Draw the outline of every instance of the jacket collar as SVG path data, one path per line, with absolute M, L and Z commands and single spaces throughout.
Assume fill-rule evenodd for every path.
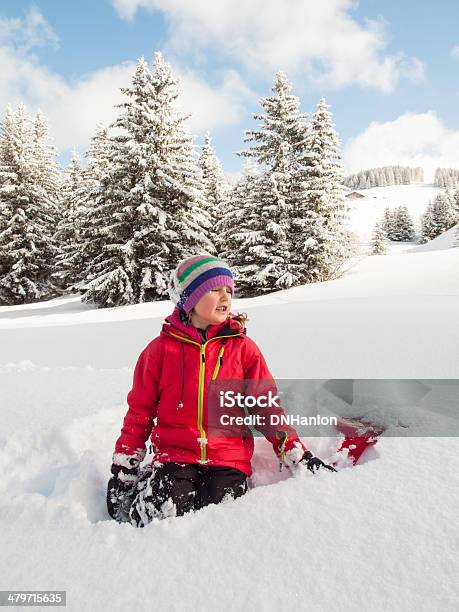
M 178 333 L 202 345 L 203 341 L 197 329 L 191 324 L 187 324 L 181 320 L 179 308 L 175 307 L 173 312 L 166 318 L 162 328 L 162 332 L 167 333 Z M 227 320 L 220 324 L 208 326 L 207 333 L 207 341 L 216 336 L 229 336 L 240 335 L 243 331 L 245 334 L 245 328 L 242 330 L 237 320 L 234 320 L 235 314 L 230 312 Z

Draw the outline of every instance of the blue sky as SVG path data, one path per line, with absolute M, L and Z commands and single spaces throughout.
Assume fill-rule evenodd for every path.
M 198 141 L 207 128 L 211 131 L 214 145 L 227 173 L 239 172 L 242 162 L 234 153 L 243 147 L 243 132 L 254 125 L 250 114 L 259 110 L 258 98 L 269 93 L 276 70 L 285 70 L 302 102 L 302 110 L 311 112 L 321 97 L 327 98 L 343 145 L 344 161 L 348 170 L 393 163 L 423 165 L 428 173 L 437 165 L 459 166 L 459 31 L 459 4 L 452 0 L 440 2 L 323 0 L 319 3 L 293 0 L 129 0 L 81 0 L 77 2 L 2 0 L 0 7 L 0 111 L 9 103 L 25 102 L 31 112 L 40 107 L 49 118 L 53 133 L 64 163 L 73 145 L 83 154 L 97 121 L 111 121 L 115 115 L 114 104 L 121 99 L 120 86 L 128 84 L 137 58 L 142 55 L 150 62 L 156 49 L 162 51 L 182 80 L 182 109 L 193 114 L 190 126 Z

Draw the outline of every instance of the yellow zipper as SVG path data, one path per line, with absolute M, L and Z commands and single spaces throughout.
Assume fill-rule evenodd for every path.
M 217 359 L 217 362 L 212 376 L 212 380 L 215 380 L 218 374 L 218 372 L 220 368 L 221 362 L 221 358 L 223 354 L 224 350 L 224 349 L 223 345 L 220 349 Z
M 206 463 L 206 450 L 207 440 L 206 433 L 202 425 L 203 415 L 204 386 L 205 376 L 205 349 L 208 343 L 219 338 L 226 338 L 229 336 L 216 336 L 207 340 L 204 344 L 200 344 L 194 341 L 169 331 L 166 332 L 171 335 L 184 341 L 197 346 L 200 348 L 200 364 L 198 388 L 198 415 L 197 424 L 200 435 L 199 439 L 201 454 L 200 463 Z M 219 371 L 221 358 L 225 347 L 221 347 L 213 374 L 212 379 L 214 381 Z
M 200 463 L 205 463 L 206 459 L 206 446 L 207 442 L 206 433 L 202 425 L 203 415 L 204 384 L 205 378 L 205 344 L 200 346 L 200 369 L 199 373 L 198 396 L 198 421 L 197 423 L 200 434 L 200 439 L 199 439 L 201 451 L 201 456 Z

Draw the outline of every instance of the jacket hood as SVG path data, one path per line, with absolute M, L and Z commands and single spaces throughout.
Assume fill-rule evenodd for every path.
M 174 331 L 178 331 L 185 336 L 199 343 L 202 343 L 202 339 L 197 329 L 191 324 L 187 325 L 181 318 L 179 308 L 176 306 L 171 314 L 165 318 L 165 323 L 162 328 L 163 332 Z M 236 335 L 243 331 L 245 334 L 245 327 L 243 330 L 238 321 L 234 319 L 235 313 L 229 312 L 227 319 L 222 323 L 214 325 L 210 325 L 207 329 L 207 339 L 210 339 L 216 336 L 223 335 L 227 335 L 229 336 Z

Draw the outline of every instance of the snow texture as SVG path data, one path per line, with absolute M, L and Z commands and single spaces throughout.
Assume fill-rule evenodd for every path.
M 168 301 L 100 310 L 81 304 L 77 295 L 47 302 L 0 308 L 0 404 L 3 417 L 0 438 L 0 520 L 2 540 L 1 570 L 3 589 L 67 589 L 67 609 L 80 612 L 101 609 L 213 610 L 224 605 L 227 610 L 288 608 L 348 612 L 358 610 L 451 611 L 459 609 L 457 508 L 459 504 L 459 441 L 452 437 L 383 437 L 358 466 L 334 473 L 279 472 L 277 459 L 265 439 L 257 439 L 251 488 L 246 496 L 181 517 L 156 520 L 142 530 L 109 519 L 105 505 L 105 494 L 114 444 L 122 424 L 136 356 L 159 331 L 164 316 L 173 309 Z M 248 333 L 259 344 L 276 378 L 345 378 L 458 378 L 459 248 L 453 248 L 453 233 L 418 247 L 390 244 L 388 254 L 354 259 L 342 278 L 233 302 L 233 310 L 249 314 Z M 338 443 L 335 437 L 303 438 L 307 446 L 324 461 L 331 457 Z M 365 213 L 367 223 L 354 220 L 368 237 L 380 210 Z M 386 192 L 379 187 L 381 212 L 387 204 Z M 365 402 L 365 388 L 359 387 L 360 398 Z

